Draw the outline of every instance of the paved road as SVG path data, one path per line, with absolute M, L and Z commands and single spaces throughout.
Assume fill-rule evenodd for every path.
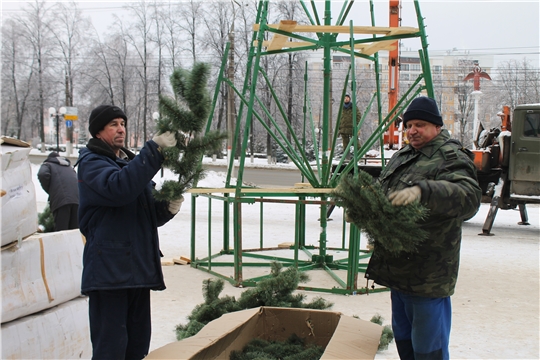
M 264 187 L 293 187 L 295 183 L 302 182 L 301 173 L 296 169 L 263 168 L 253 168 L 245 167 L 243 175 L 244 175 L 243 181 L 246 183 L 251 183 L 257 186 Z M 46 154 L 31 154 L 29 156 L 31 163 L 40 164 L 45 160 L 49 152 L 44 153 Z M 204 167 L 209 170 L 213 171 L 226 173 L 226 166 L 220 165 L 204 164 Z M 72 164 L 76 163 L 78 156 L 73 156 L 69 157 Z M 236 167 L 236 178 L 238 169 Z
M 251 183 L 257 186 L 264 187 L 293 187 L 295 183 L 303 182 L 302 181 L 300 170 L 294 169 L 264 168 L 255 168 L 245 167 L 243 174 L 243 183 Z M 226 173 L 227 170 L 225 166 L 219 166 L 208 164 L 203 164 L 204 168 L 213 171 Z M 235 168 L 236 173 L 234 177 L 238 177 L 238 168 Z

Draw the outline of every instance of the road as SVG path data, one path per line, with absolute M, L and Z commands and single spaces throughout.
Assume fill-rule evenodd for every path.
M 302 182 L 301 174 L 299 170 L 295 169 L 267 168 L 258 168 L 244 167 L 243 179 L 244 183 L 250 183 L 262 187 L 293 187 L 295 183 Z M 33 153 L 29 155 L 30 162 L 34 164 L 41 164 L 46 158 L 49 152 L 37 154 Z M 222 165 L 204 164 L 204 168 L 214 172 L 227 172 L 226 166 Z M 69 157 L 72 165 L 76 163 L 78 157 L 76 153 L 75 156 Z M 237 177 L 238 168 L 235 169 L 235 174 Z
M 243 178 L 243 183 L 250 183 L 260 187 L 294 187 L 295 183 L 302 182 L 301 174 L 299 170 L 295 169 L 265 168 L 258 168 L 244 167 Z M 221 172 L 226 173 L 227 170 L 225 166 L 218 166 L 209 164 L 205 164 L 202 166 L 210 171 Z M 236 173 L 234 177 L 237 177 L 238 173 L 238 168 L 235 168 Z

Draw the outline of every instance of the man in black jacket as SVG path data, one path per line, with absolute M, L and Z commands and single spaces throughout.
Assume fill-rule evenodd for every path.
M 40 168 L 37 175 L 42 187 L 49 196 L 49 202 L 55 225 L 54 230 L 59 231 L 78 228 L 78 216 L 79 196 L 77 174 L 71 165 L 70 160 L 65 157 L 60 156 L 55 152 L 51 152 Z

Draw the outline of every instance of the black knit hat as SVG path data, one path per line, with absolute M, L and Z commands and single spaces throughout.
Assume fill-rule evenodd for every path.
M 438 126 L 443 126 L 443 122 L 436 103 L 432 98 L 426 97 L 418 97 L 413 100 L 403 115 L 403 123 L 406 127 L 406 123 L 410 120 L 423 120 L 431 123 Z
M 89 130 L 92 136 L 95 137 L 97 133 L 103 129 L 109 122 L 117 118 L 123 118 L 127 123 L 127 118 L 125 114 L 119 107 L 110 105 L 101 105 L 92 110 L 90 115 L 89 122 Z

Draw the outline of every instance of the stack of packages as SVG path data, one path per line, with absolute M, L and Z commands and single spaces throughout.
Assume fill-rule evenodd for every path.
M 58 359 L 91 358 L 91 350 L 88 319 L 88 303 L 86 298 L 80 296 L 80 285 L 82 270 L 82 253 L 85 240 L 77 229 L 43 234 L 37 233 L 38 226 L 36 197 L 29 157 L 30 145 L 21 141 L 2 137 L 0 158 L 2 169 L 1 198 L 1 284 L 2 288 L 1 311 L 1 359 L 53 358 Z

